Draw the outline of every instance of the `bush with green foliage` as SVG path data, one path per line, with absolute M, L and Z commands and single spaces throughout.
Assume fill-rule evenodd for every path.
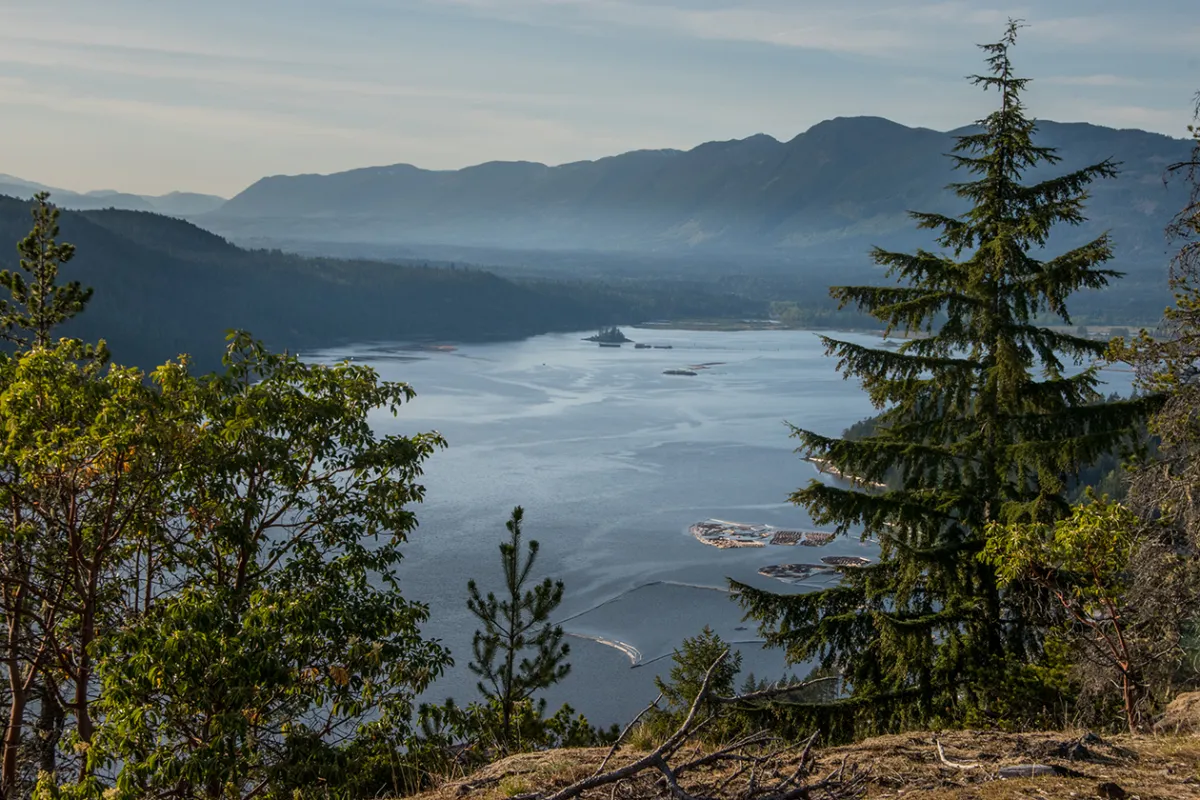
M 1189 158 L 1168 167 L 1168 176 L 1184 179 L 1190 190 L 1188 199 L 1168 228 L 1168 233 L 1179 246 L 1170 268 L 1169 280 L 1175 301 L 1154 333 L 1143 330 L 1133 341 L 1113 340 L 1109 356 L 1132 364 L 1142 390 L 1159 393 L 1165 400 L 1148 427 L 1159 443 L 1154 457 L 1136 465 L 1132 471 L 1127 502 L 1143 521 L 1153 521 L 1157 533 L 1156 548 L 1163 557 L 1182 556 L 1169 571 L 1161 568 L 1160 559 L 1137 559 L 1134 564 L 1133 605 L 1169 624 L 1183 651 L 1178 672 L 1171 677 L 1174 685 L 1193 688 L 1200 685 L 1200 465 L 1200 309 L 1200 125 L 1192 125 L 1194 145 Z M 1200 121 L 1200 94 L 1194 117 Z M 1166 595 L 1170 602 L 1158 601 Z
M 159 529 L 152 548 L 135 540 L 113 542 L 126 549 L 113 574 L 138 576 L 134 593 L 110 586 L 112 617 L 88 650 L 95 658 L 94 731 L 77 709 L 75 738 L 87 747 L 76 782 L 45 781 L 48 796 L 90 796 L 110 787 L 120 796 L 229 797 L 273 796 L 288 775 L 306 769 L 332 781 L 341 749 L 365 737 L 400 748 L 408 734 L 413 701 L 450 663 L 447 651 L 418 633 L 428 609 L 401 597 L 396 576 L 401 544 L 416 522 L 410 506 L 422 499 L 421 464 L 443 441 L 434 434 L 376 437 L 367 418 L 375 408 L 395 410 L 414 393 L 407 385 L 381 383 L 370 368 L 345 364 L 322 366 L 267 352 L 242 335 L 231 340 L 225 374 L 194 378 L 179 364 L 165 365 L 152 376 L 158 412 L 169 421 L 174 460 L 159 489 L 167 494 L 150 523 Z
M 1181 654 L 1177 635 L 1166 620 L 1132 604 L 1133 568 L 1136 559 L 1151 560 L 1164 575 L 1174 570 L 1178 559 L 1153 548 L 1153 536 L 1130 509 L 1089 492 L 1084 503 L 1076 507 L 1070 516 L 1051 523 L 1016 523 L 992 526 L 982 558 L 995 568 L 1002 586 L 1024 581 L 1043 588 L 1065 612 L 1058 633 L 1071 648 L 1070 661 L 1084 687 L 1102 695 L 1117 687 L 1125 723 L 1132 734 L 1142 729 L 1154 694 L 1148 678 L 1178 662 Z
M 742 682 L 740 691 L 735 691 L 743 656 L 707 626 L 698 635 L 686 638 L 672 654 L 672 665 L 667 677 L 656 676 L 655 683 L 660 692 L 659 702 L 645 712 L 633 737 L 646 746 L 661 742 L 675 732 L 687 716 L 711 668 L 708 699 L 699 707 L 699 719 L 709 719 L 699 736 L 713 746 L 763 731 L 786 737 L 811 736 L 812 730 L 803 728 L 807 721 L 791 713 L 794 705 L 833 700 L 839 687 L 835 676 L 815 669 L 803 682 L 792 675 L 773 682 L 757 679 L 751 672 Z
M 268 352 L 244 334 L 231 335 L 223 372 L 197 378 L 184 361 L 167 363 L 151 374 L 104 364 L 103 350 L 51 334 L 86 305 L 90 291 L 55 285 L 56 268 L 73 250 L 54 241 L 56 211 L 41 198 L 35 207 L 35 232 L 21 244 L 31 282 L 4 275 L 12 300 L 3 306 L 0 322 L 18 350 L 0 357 L 0 503 L 0 625 L 3 629 L 5 723 L 0 794 L 26 796 L 37 779 L 39 797 L 217 797 L 370 796 L 402 789 L 403 767 L 396 758 L 412 737 L 413 700 L 451 663 L 447 650 L 419 633 L 428 609 L 402 598 L 396 576 L 401 544 L 417 523 L 411 507 L 422 499 L 421 465 L 444 441 L 436 434 L 376 436 L 368 417 L 380 408 L 393 413 L 414 394 L 406 384 L 382 382 L 370 368 L 343 363 L 327 367 Z M 392 765 L 390 782 L 365 780 L 352 762 L 361 758 Z

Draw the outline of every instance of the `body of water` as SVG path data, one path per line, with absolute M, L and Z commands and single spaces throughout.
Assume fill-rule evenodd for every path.
M 406 547 L 401 575 L 406 596 L 430 604 L 431 618 L 424 631 L 449 645 L 458 664 L 429 694 L 429 700 L 452 696 L 462 703 L 477 697 L 474 678 L 467 669 L 476 622 L 466 608 L 466 582 L 473 577 L 484 591 L 502 589 L 497 544 L 508 535 L 503 526 L 513 506 L 525 507 L 525 535 L 542 543 L 536 574 L 564 580 L 567 594 L 557 616 L 570 635 L 572 674 L 546 695 L 553 708 L 566 700 L 597 723 L 624 722 L 655 697 L 654 675 L 668 673 L 671 651 L 707 624 L 744 653 L 743 671 L 774 678 L 784 673 L 782 654 L 764 650 L 727 592 L 727 578 L 786 592 L 805 590 L 758 575 L 760 566 L 814 561 L 827 555 L 874 555 L 874 546 L 849 536 L 822 548 L 775 546 L 727 551 L 703 545 L 686 532 L 691 523 L 712 517 L 792 528 L 814 528 L 803 509 L 787 504 L 787 495 L 819 475 L 796 455 L 784 421 L 832 435 L 874 411 L 856 383 L 842 380 L 816 333 L 804 331 L 712 332 L 627 330 L 632 338 L 672 349 L 599 348 L 578 334 L 541 336 L 518 342 L 463 346 L 453 352 L 415 354 L 397 347 L 365 346 L 318 352 L 309 357 L 326 363 L 347 357 L 375 366 L 383 379 L 409 382 L 419 396 L 396 417 L 379 413 L 375 423 L 382 434 L 439 430 L 451 445 L 426 464 L 427 500 L 416 511 L 421 524 Z M 1108 391 L 1128 392 L 1129 374 L 1110 373 Z M 664 376 L 663 370 L 701 366 L 696 376 Z M 837 334 L 852 341 L 879 342 L 864 334 Z

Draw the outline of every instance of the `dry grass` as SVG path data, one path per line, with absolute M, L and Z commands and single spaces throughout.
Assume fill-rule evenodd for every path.
M 1083 733 L 1044 733 L 1010 734 L 965 731 L 939 735 L 947 760 L 959 764 L 979 764 L 975 769 L 958 769 L 940 763 L 933 734 L 925 733 L 883 737 L 849 746 L 820 751 L 818 765 L 826 768 L 844 758 L 870 772 L 868 798 L 913 796 L 933 800 L 1007 800 L 1011 798 L 1095 798 L 1101 783 L 1115 783 L 1131 798 L 1143 800 L 1177 798 L 1200 798 L 1200 737 L 1116 737 L 1085 743 L 1072 759 L 1067 750 Z M 996 780 L 1000 767 L 1022 764 L 1040 764 L 1060 768 L 1059 776 Z
M 857 771 L 867 775 L 867 798 L 910 797 L 931 800 L 1031 800 L 1035 798 L 1097 798 L 1101 784 L 1115 783 L 1130 800 L 1200 800 L 1200 736 L 1119 737 L 1083 741 L 1080 749 L 1069 751 L 1083 733 L 1038 733 L 1016 734 L 962 731 L 938 734 L 947 762 L 979 765 L 965 770 L 941 763 L 932 733 L 916 733 L 876 738 L 848 746 L 817 751 L 815 775 L 822 776 L 845 765 L 847 775 Z M 530 790 L 555 790 L 594 773 L 607 752 L 605 747 L 517 755 L 483 768 L 465 781 L 456 781 L 418 796 L 419 800 L 501 800 Z M 996 779 L 1001 766 L 1040 764 L 1059 768 L 1059 775 L 1032 778 Z M 650 792 L 658 774 L 646 774 L 641 783 L 617 792 L 618 797 Z M 629 750 L 617 754 L 609 765 L 610 769 L 636 759 L 640 752 Z M 698 774 L 692 779 L 712 786 L 714 773 Z M 611 787 L 605 787 L 589 797 L 610 798 Z M 778 767 L 787 771 L 787 760 Z
M 415 796 L 420 800 L 459 800 L 464 797 L 473 800 L 499 800 L 537 789 L 543 790 L 565 786 L 594 772 L 608 752 L 608 748 L 589 748 L 585 749 L 568 749 L 515 755 L 489 765 L 474 773 L 466 779 L 449 782 L 434 790 Z M 619 754 L 610 761 L 610 765 L 628 764 L 628 759 Z

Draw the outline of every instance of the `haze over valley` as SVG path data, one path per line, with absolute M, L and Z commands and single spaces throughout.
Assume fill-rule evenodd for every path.
M 163 315 L 104 327 L 117 342 L 135 342 L 146 324 L 159 332 L 150 360 L 176 354 L 193 342 L 214 342 L 239 319 L 278 345 L 296 347 L 353 339 L 502 337 L 674 317 L 768 316 L 773 302 L 797 302 L 824 324 L 837 320 L 824 290 L 833 272 L 869 281 L 875 273 L 867 256 L 872 245 L 897 250 L 932 245 L 907 217 L 913 208 L 956 214 L 963 205 L 945 187 L 954 179 L 948 153 L 956 134 L 909 128 L 878 118 L 845 118 L 826 121 L 784 143 L 762 134 L 742 140 L 707 143 L 687 151 L 641 151 L 554 167 L 525 162 L 494 162 L 454 171 L 430 171 L 404 164 L 325 175 L 265 177 L 229 199 L 179 192 L 148 198 L 108 190 L 83 194 L 52 189 L 51 200 L 89 213 L 66 216 L 68 236 L 117 238 L 131 254 L 102 269 L 88 262 L 111 255 L 112 247 L 84 247 L 77 266 L 111 303 L 111 286 L 173 301 L 148 303 L 146 313 Z M 1124 324 L 1150 323 L 1166 302 L 1164 225 L 1182 201 L 1184 186 L 1163 181 L 1163 169 L 1187 156 L 1188 142 L 1143 131 L 1043 122 L 1040 128 L 1046 145 L 1060 148 L 1067 170 L 1110 157 L 1120 163 L 1120 176 L 1095 187 L 1084 224 L 1055 234 L 1049 248 L 1070 248 L 1108 230 L 1114 239 L 1117 264 L 1127 275 L 1119 290 L 1083 296 L 1077 309 L 1082 321 Z M 463 311 L 426 322 L 392 313 L 391 306 L 436 283 L 446 294 L 430 306 Z M 450 263 L 541 282 L 533 295 L 482 274 L 444 274 Z M 0 191 L 23 199 L 46 187 L 32 181 L 0 176 Z M 23 205 L 0 204 L 0 227 L 14 237 L 24 223 Z M 224 294 L 238 263 L 261 264 L 242 292 Z M 312 262 L 246 249 L 288 251 L 318 258 L 357 259 L 356 263 Z M 544 281 L 607 285 L 600 293 Z M 304 306 L 304 328 L 284 321 Z M 369 261 L 401 263 L 403 272 L 365 263 Z M 473 312 L 470 298 L 486 296 L 487 306 Z M 505 287 L 500 294 L 478 288 L 482 282 Z M 309 287 L 338 284 L 333 293 Z M 841 324 L 862 324 L 847 314 Z

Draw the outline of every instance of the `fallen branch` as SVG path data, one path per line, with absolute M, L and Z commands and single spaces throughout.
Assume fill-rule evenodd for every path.
M 773 700 L 814 685 L 840 679 L 841 676 L 826 676 L 802 682 L 783 685 L 777 684 L 762 690 L 728 697 L 715 695 L 711 698 L 721 704 L 751 703 L 763 700 Z
M 707 697 L 712 675 L 728 654 L 727 649 L 707 670 L 700 688 L 685 720 L 678 730 L 652 752 L 623 767 L 578 781 L 545 798 L 545 800 L 567 800 L 578 796 L 588 790 L 626 779 L 648 768 L 657 767 L 659 763 L 665 763 L 665 757 L 673 754 L 684 743 L 693 732 L 693 723 L 703 701 Z M 530 793 L 517 796 L 516 800 L 539 800 L 545 796 L 540 793 Z
M 732 744 L 712 753 L 697 758 L 678 767 L 676 773 L 705 766 L 723 760 L 743 760 L 749 757 L 738 754 L 738 751 L 757 744 L 762 744 L 772 740 L 773 736 L 765 732 L 760 732 L 743 738 Z
M 941 763 L 947 766 L 961 770 L 968 770 L 982 768 L 982 764 L 974 763 L 965 764 L 950 761 L 946 758 L 941 741 L 935 738 L 935 743 L 939 759 Z
M 601 774 L 620 745 L 629 733 L 645 714 L 657 706 L 663 696 L 661 692 L 656 699 L 644 709 L 640 712 L 634 718 L 620 733 L 607 754 L 593 776 Z
M 729 654 L 727 649 L 709 667 L 684 720 L 672 734 L 652 751 L 621 767 L 604 771 L 619 745 L 642 716 L 657 705 L 662 695 L 631 722 L 619 736 L 595 773 L 552 793 L 533 792 L 517 796 L 514 800 L 571 800 L 600 787 L 612 785 L 611 796 L 615 797 L 618 785 L 646 771 L 657 771 L 660 776 L 653 784 L 654 796 L 661 797 L 663 792 L 676 800 L 693 800 L 712 796 L 710 789 L 702 795 L 694 795 L 679 783 L 681 774 L 724 761 L 742 762 L 741 768 L 721 783 L 719 793 L 736 780 L 749 773 L 747 782 L 737 795 L 744 800 L 805 800 L 820 791 L 827 800 L 841 800 L 862 796 L 863 780 L 858 777 L 848 782 L 842 776 L 846 764 L 819 783 L 805 784 L 801 781 L 808 773 L 811 748 L 817 737 L 816 732 L 803 743 L 763 750 L 778 739 L 765 732 L 752 734 L 709 754 L 693 758 L 676 767 L 670 763 L 711 722 L 719 717 L 717 713 L 700 714 L 701 709 L 714 703 L 723 707 L 746 701 L 751 702 L 779 697 L 829 678 L 772 688 L 739 696 L 723 697 L 710 694 L 713 675 Z M 780 771 L 780 758 L 803 746 L 800 762 L 785 778 Z

